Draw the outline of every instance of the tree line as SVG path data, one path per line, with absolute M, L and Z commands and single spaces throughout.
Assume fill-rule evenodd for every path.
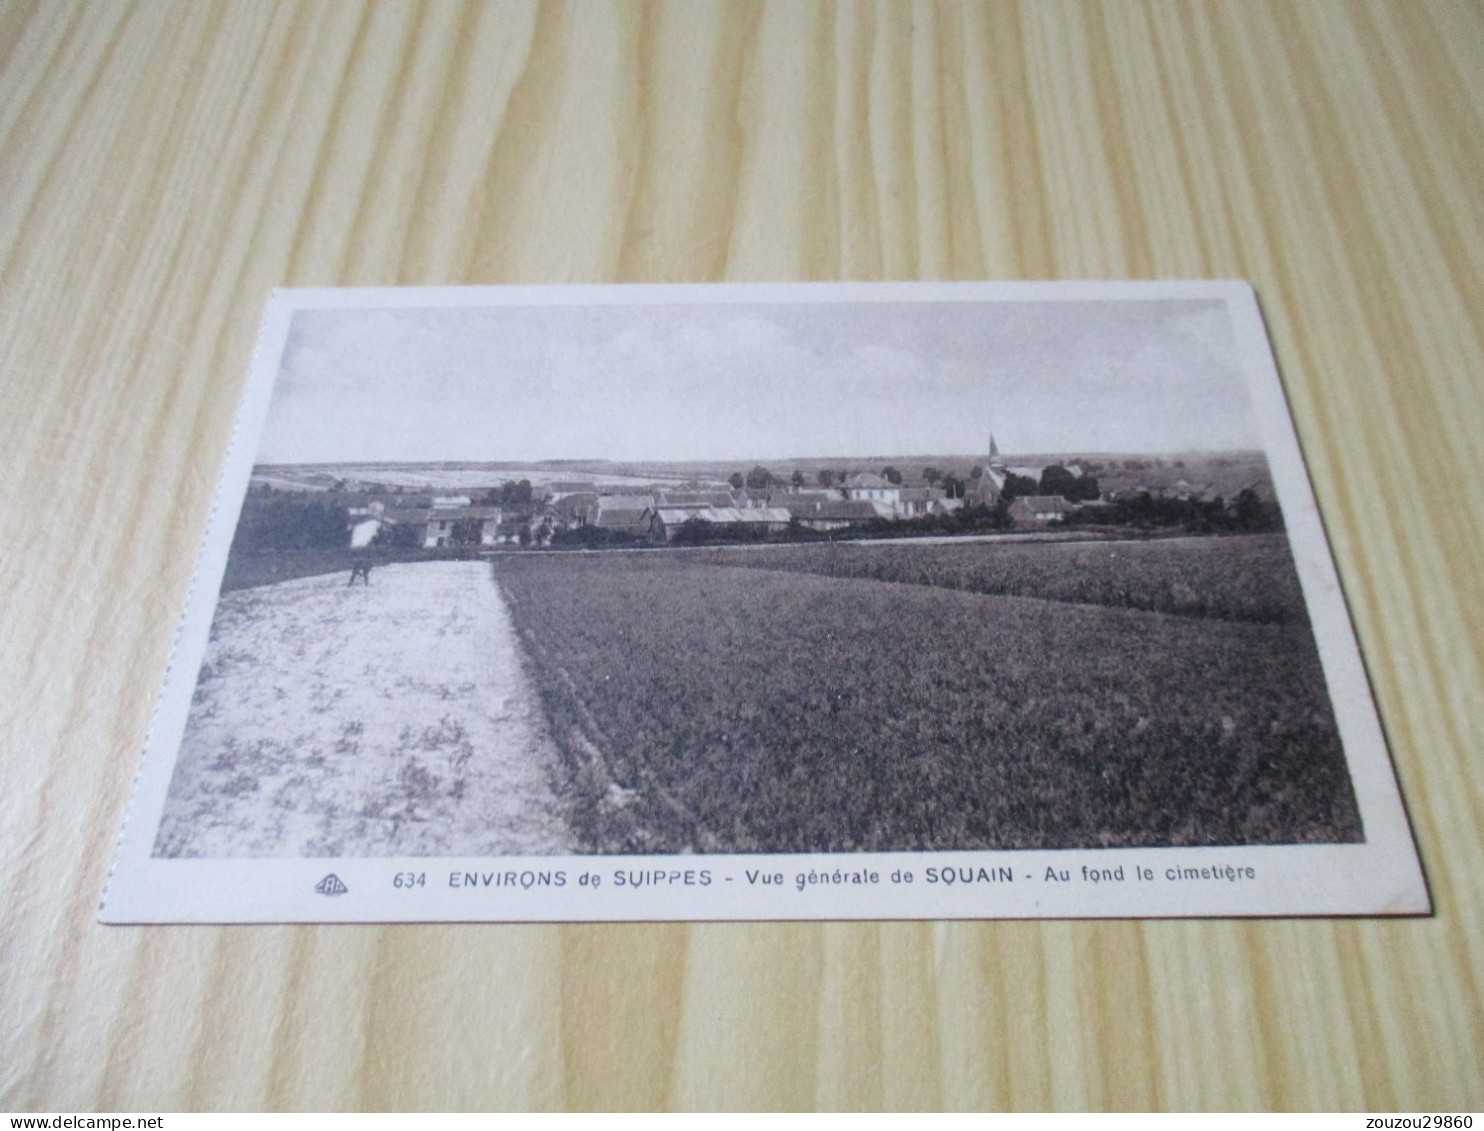
M 1054 464 L 1045 468 L 1039 478 L 1008 473 L 1001 493 L 1015 498 L 1036 495 L 1057 495 L 1072 501 L 1094 501 L 1100 497 L 1098 478 L 1088 474 L 1077 475 L 1063 466 Z M 803 471 L 796 469 L 785 479 L 763 465 L 755 465 L 749 472 L 734 471 L 727 480 L 734 490 L 764 491 L 790 485 L 796 490 L 803 488 L 808 480 Z M 968 487 L 984 476 L 985 468 L 976 464 L 967 475 L 962 477 L 931 465 L 921 469 L 920 478 L 927 486 L 943 489 L 947 498 L 960 499 L 965 497 Z M 843 486 L 853 471 L 824 468 L 815 472 L 814 483 L 819 489 L 832 490 Z M 876 474 L 895 487 L 905 483 L 904 473 L 893 465 L 885 465 Z

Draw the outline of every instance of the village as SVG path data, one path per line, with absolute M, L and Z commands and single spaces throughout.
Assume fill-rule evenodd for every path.
M 503 479 L 477 468 L 337 467 L 267 468 L 254 476 L 233 546 L 237 555 L 348 548 L 374 556 L 511 550 L 636 548 L 746 542 L 1043 532 L 1062 527 L 1184 530 L 1192 533 L 1253 532 L 1282 528 L 1264 464 L 1242 455 L 1118 458 L 1003 457 L 992 434 L 984 456 L 917 466 L 920 461 L 873 461 L 874 469 L 824 467 L 819 459 L 789 470 L 756 465 L 750 471 L 670 467 L 652 477 L 596 471 L 586 478 L 562 478 L 581 468 L 532 467 L 523 478 Z
M 828 534 L 866 527 L 994 509 L 1001 525 L 1034 530 L 1057 524 L 1086 503 L 1102 501 L 1095 480 L 1078 465 L 1010 466 L 991 437 L 988 456 L 961 479 L 930 467 L 923 470 L 916 486 L 890 465 L 878 471 L 817 472 L 812 483 L 798 470 L 785 479 L 760 466 L 723 484 L 692 483 L 673 488 L 603 485 L 585 480 L 556 480 L 537 487 L 523 480 L 483 491 L 390 492 L 380 484 L 349 482 L 322 497 L 346 506 L 350 546 L 432 550 L 451 547 L 545 546 L 751 540 L 795 534 Z

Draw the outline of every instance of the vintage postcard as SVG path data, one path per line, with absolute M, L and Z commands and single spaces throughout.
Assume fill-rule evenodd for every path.
M 101 913 L 107 923 L 1085 917 L 1427 913 L 1429 899 L 1347 612 L 1253 295 L 1244 283 L 1215 282 L 280 290 L 270 299 L 210 526 Z

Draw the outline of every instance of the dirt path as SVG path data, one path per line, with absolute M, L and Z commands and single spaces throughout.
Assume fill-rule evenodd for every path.
M 347 572 L 229 593 L 220 602 L 155 850 L 169 856 L 329 856 L 561 854 L 573 845 L 552 784 L 556 757 L 518 662 L 517 644 L 508 615 L 485 562 L 433 562 L 376 567 L 369 586 L 346 587 Z

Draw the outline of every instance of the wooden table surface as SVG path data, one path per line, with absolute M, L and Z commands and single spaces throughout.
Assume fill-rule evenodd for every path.
M 0 594 L 4 790 L 0 797 L 0 1108 L 50 1110 L 480 1107 L 1344 1108 L 1445 1111 L 1484 1107 L 1484 239 L 1484 8 L 1462 0 L 939 3 L 245 3 L 4 1 L 0 13 Z M 1438 910 L 1430 920 L 201 928 L 101 928 L 94 920 L 268 290 L 278 284 L 1243 277 L 1257 286 L 1354 613 Z

